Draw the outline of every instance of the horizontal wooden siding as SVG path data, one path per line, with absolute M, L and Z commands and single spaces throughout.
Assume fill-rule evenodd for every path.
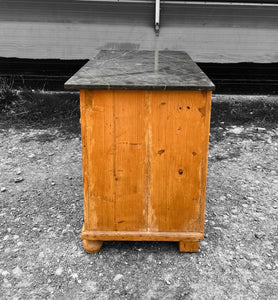
M 154 34 L 154 3 L 127 3 L 63 0 L 50 1 L 34 0 L 0 0 L 0 38 L 1 42 L 0 57 L 9 57 L 47 59 L 85 59 L 93 57 L 100 49 L 113 49 L 180 50 L 187 51 L 195 61 L 202 62 L 230 63 L 241 62 L 258 62 L 263 63 L 278 62 L 278 6 L 242 6 L 238 5 L 230 6 L 220 5 L 161 3 L 161 24 L 159 37 Z M 275 4 L 277 0 L 269 1 Z

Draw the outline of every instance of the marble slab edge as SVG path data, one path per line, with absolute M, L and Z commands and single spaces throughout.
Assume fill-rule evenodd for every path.
M 214 85 L 210 86 L 138 86 L 118 85 L 113 86 L 101 85 L 79 85 L 73 85 L 65 83 L 63 87 L 67 90 L 153 90 L 181 90 L 186 91 L 184 90 L 195 91 L 212 91 L 216 90 Z

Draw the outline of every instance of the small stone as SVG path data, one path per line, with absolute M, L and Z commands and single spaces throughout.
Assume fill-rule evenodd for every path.
M 71 277 L 74 279 L 77 279 L 78 278 L 78 274 L 77 273 L 73 273 L 72 275 L 71 273 Z
M 12 285 L 5 277 L 4 280 L 3 287 L 8 288 L 12 287 Z
M 22 177 L 18 177 L 14 179 L 15 184 L 16 183 L 19 183 L 23 181 L 24 179 Z
M 95 292 L 97 291 L 97 282 L 89 280 L 89 281 L 86 282 L 86 286 L 90 291 Z
M 256 266 L 254 267 L 259 267 L 260 265 L 260 263 L 255 260 L 252 261 L 252 265 Z
M 34 158 L 35 156 L 35 154 L 31 153 L 32 154 L 28 155 L 28 158 Z
M 266 269 L 268 270 L 272 270 L 272 268 L 270 264 L 266 264 Z
M 236 134 L 238 134 L 242 133 L 244 129 L 239 127 L 235 127 L 235 128 L 229 130 L 229 132 Z
M 226 198 L 224 195 L 222 196 L 220 196 L 219 200 L 224 201 Z
M 21 269 L 17 266 L 18 267 L 14 268 L 12 272 L 14 276 L 15 275 L 16 277 L 20 277 L 23 273 Z
M 266 128 L 258 127 L 257 130 L 258 132 L 262 132 L 266 130 Z
M 54 186 L 55 186 L 55 182 L 51 182 L 51 185 Z
M 122 274 L 118 274 L 114 277 L 113 281 L 115 282 L 123 278 L 123 275 Z
M 55 154 L 52 152 L 47 155 L 52 156 Z
M 7 276 L 10 274 L 8 271 L 4 270 L 2 272 L 2 276 L 6 277 Z
M 221 227 L 214 227 L 214 229 L 219 231 L 222 232 L 223 231 Z
M 63 268 L 59 267 L 55 272 L 56 275 L 59 276 L 63 273 Z
M 22 173 L 20 169 L 19 169 L 16 171 L 16 175 L 20 175 Z
M 276 209 L 278 208 L 278 206 L 274 205 L 273 208 Z
M 255 238 L 262 239 L 265 235 L 265 233 L 263 232 L 257 232 L 254 234 Z
M 6 190 L 6 188 L 5 187 L 1 187 L 1 192 L 5 192 Z
M 14 235 L 13 238 L 15 240 L 19 238 L 19 236 L 18 235 Z
M 31 284 L 31 282 L 30 282 L 25 279 L 24 280 L 20 282 L 15 286 L 18 288 L 25 288 L 30 286 Z
M 202 245 L 206 247 L 208 244 L 208 242 L 204 241 L 202 241 L 201 244 Z

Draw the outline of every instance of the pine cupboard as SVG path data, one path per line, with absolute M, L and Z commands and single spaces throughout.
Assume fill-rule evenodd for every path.
M 66 88 L 80 90 L 84 202 L 84 223 L 81 236 L 85 250 L 92 253 L 100 249 L 103 241 L 178 241 L 181 252 L 197 252 L 199 247 L 199 241 L 204 235 L 204 224 L 209 133 L 211 96 L 214 85 L 185 52 L 165 51 L 101 51 L 94 59 L 90 61 L 65 83 Z

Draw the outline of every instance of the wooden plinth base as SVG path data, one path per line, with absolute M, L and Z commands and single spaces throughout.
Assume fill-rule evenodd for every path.
M 83 246 L 85 250 L 89 253 L 95 253 L 99 251 L 103 243 L 102 241 L 97 241 L 83 240 Z
M 102 245 L 103 241 L 172 241 L 179 242 L 179 248 L 180 252 L 198 252 L 199 248 L 199 240 L 203 238 L 203 233 L 197 232 L 159 232 L 125 231 L 86 231 L 83 225 L 81 236 L 83 240 L 83 245 L 85 250 L 90 253 L 95 253 L 99 251 Z
M 199 241 L 180 241 L 179 244 L 179 251 L 182 252 L 198 252 L 199 248 Z
M 122 232 L 118 231 L 86 231 L 83 226 L 81 236 L 83 240 L 83 245 L 85 250 L 89 253 L 95 253 L 99 251 L 102 245 L 103 241 L 172 241 L 179 242 L 179 248 L 180 252 L 198 252 L 199 248 L 199 240 L 203 238 L 203 233 L 197 232 L 144 232 L 128 231 Z
M 182 252 L 198 252 L 199 248 L 199 241 L 180 241 L 179 244 L 179 251 Z M 101 241 L 97 241 L 83 240 L 83 246 L 85 250 L 89 253 L 97 253 L 100 249 L 102 246 L 103 242 Z

